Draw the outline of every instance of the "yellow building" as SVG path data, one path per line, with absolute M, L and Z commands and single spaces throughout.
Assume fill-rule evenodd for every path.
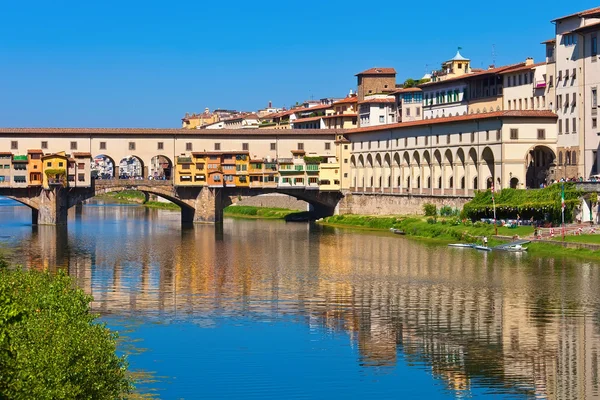
M 250 160 L 248 152 L 243 152 L 236 155 L 236 159 L 235 163 L 236 167 L 236 173 L 234 182 L 236 186 L 241 187 L 248 187 L 250 184 L 249 178 Z
M 358 108 L 358 100 L 356 95 L 349 95 L 349 96 L 332 104 L 332 108 L 327 110 L 323 120 L 327 129 L 352 129 L 357 128 Z
M 204 113 L 190 115 L 188 112 L 182 119 L 182 129 L 197 129 L 201 127 L 215 123 L 219 121 L 219 116 L 215 113 L 209 113 L 207 108 Z
M 42 176 L 43 172 L 43 166 L 42 162 L 43 150 L 28 150 L 28 154 L 27 156 L 28 160 L 29 180 L 29 186 L 41 186 L 43 182 Z
M 174 186 L 196 186 L 194 180 L 194 174 L 195 166 L 193 163 L 193 156 L 181 155 L 177 157 L 176 156 L 175 175 Z
M 54 186 L 59 186 L 68 187 L 67 173 L 68 161 L 69 160 L 64 151 L 58 153 L 45 155 L 41 157 L 43 168 L 42 185 L 44 189 L 49 189 Z

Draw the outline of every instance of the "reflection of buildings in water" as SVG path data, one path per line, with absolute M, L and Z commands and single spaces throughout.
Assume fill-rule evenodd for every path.
M 334 235 L 323 235 L 302 225 L 252 222 L 226 222 L 221 240 L 215 240 L 214 229 L 208 225 L 173 231 L 152 223 L 141 224 L 124 219 L 117 228 L 114 241 L 101 232 L 92 249 L 69 252 L 64 235 L 38 230 L 31 242 L 47 266 L 68 263 L 79 284 L 95 297 L 94 310 L 107 313 L 125 312 L 237 315 L 299 316 L 330 331 L 347 331 L 359 350 L 360 362 L 366 366 L 395 365 L 400 350 L 408 363 L 430 365 L 434 375 L 458 394 L 469 393 L 473 386 L 517 387 L 516 392 L 544 398 L 590 398 L 598 396 L 599 333 L 596 321 L 581 316 L 589 311 L 585 298 L 593 298 L 600 279 L 600 273 L 595 267 L 585 271 L 544 261 L 505 261 L 502 257 L 490 255 L 485 260 L 474 252 L 454 251 L 378 234 L 358 234 L 342 231 Z M 123 237 L 131 237 L 131 243 L 117 243 Z

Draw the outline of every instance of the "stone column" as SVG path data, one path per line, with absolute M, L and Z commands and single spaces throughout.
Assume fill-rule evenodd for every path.
M 190 201 L 193 205 L 193 207 L 182 207 L 181 218 L 183 224 L 196 223 L 221 223 L 223 219 L 223 213 L 222 188 L 213 188 L 203 187 L 198 193 L 196 198 Z
M 68 194 L 67 189 L 60 186 L 47 190 L 42 190 L 39 196 L 39 209 L 37 210 L 37 225 L 67 225 L 68 205 Z M 36 212 L 32 212 L 32 217 L 35 217 Z

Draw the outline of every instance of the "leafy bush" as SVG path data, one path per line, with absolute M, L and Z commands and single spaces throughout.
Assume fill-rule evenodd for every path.
M 423 205 L 423 209 L 425 216 L 436 216 L 437 214 L 437 208 L 434 204 L 430 203 L 426 203 L 424 204 Z
M 116 336 L 103 325 L 94 322 L 97 316 L 90 313 L 88 305 L 92 299 L 79 289 L 74 289 L 71 279 L 62 273 L 57 276 L 35 271 L 27 272 L 0 269 L 0 398 L 19 399 L 70 399 L 81 398 L 110 399 L 123 398 L 131 389 L 131 383 L 126 374 L 126 361 L 116 355 Z
M 427 218 L 427 223 L 430 224 L 436 224 L 437 221 L 436 218 L 430 217 L 431 218 Z
M 455 216 L 459 215 L 460 211 L 457 209 L 453 209 L 452 207 L 445 205 L 440 208 L 439 213 L 442 216 Z

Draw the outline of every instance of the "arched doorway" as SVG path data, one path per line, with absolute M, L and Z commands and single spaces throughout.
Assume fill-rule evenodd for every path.
M 96 156 L 92 159 L 91 166 L 91 173 L 92 179 L 113 179 L 115 175 L 115 165 L 114 161 L 111 157 L 101 154 Z
M 169 158 L 162 155 L 158 155 L 151 159 L 150 172 L 150 176 L 152 179 L 163 180 L 170 180 L 172 176 L 172 163 Z
M 127 156 L 120 161 L 119 166 L 119 179 L 142 179 L 144 175 L 143 176 L 144 167 L 142 161 L 138 157 L 134 156 Z
M 545 146 L 540 145 L 534 147 L 529 150 L 526 156 L 527 169 L 526 174 L 526 183 L 529 188 L 537 188 L 550 183 L 555 179 L 556 171 L 556 156 L 553 150 Z
M 518 187 L 519 182 L 518 178 L 514 177 L 510 179 L 510 188 L 515 189 L 519 188 Z

